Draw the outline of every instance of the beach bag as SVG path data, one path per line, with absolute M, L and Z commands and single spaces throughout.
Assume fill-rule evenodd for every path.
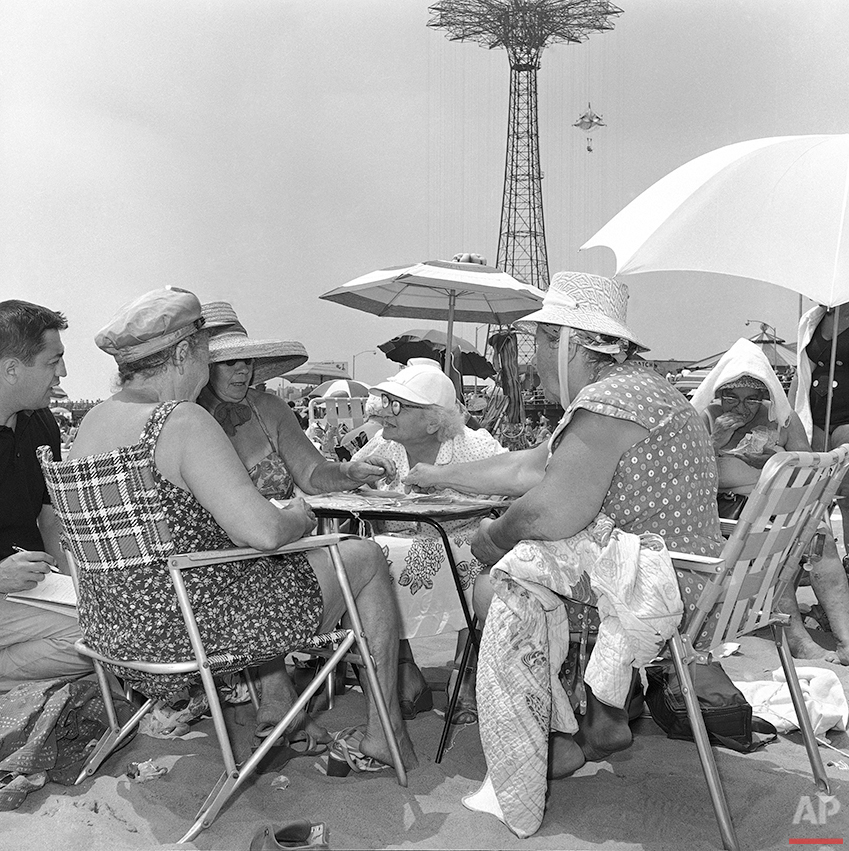
M 721 519 L 736 520 L 740 517 L 747 501 L 747 495 L 724 492 L 717 493 L 717 504 L 718 514 Z
M 718 662 L 714 661 L 706 665 L 698 664 L 692 667 L 695 690 L 711 744 L 723 746 L 740 753 L 749 753 L 778 738 L 775 727 L 762 719 L 753 716 L 752 707 Z M 645 698 L 653 719 L 666 733 L 668 738 L 694 741 L 693 735 L 678 677 L 674 669 L 655 666 L 646 669 L 648 683 Z

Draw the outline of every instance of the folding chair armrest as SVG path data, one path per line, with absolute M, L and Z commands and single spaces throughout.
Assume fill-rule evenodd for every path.
M 682 553 L 670 550 L 669 554 L 673 562 L 673 566 L 677 568 L 712 574 L 716 574 L 721 573 L 724 562 L 724 558 L 703 556 L 689 553 Z
M 334 546 L 344 539 L 357 536 L 347 534 L 324 534 L 304 537 L 272 551 L 262 551 L 252 548 L 239 548 L 176 554 L 168 558 L 168 566 L 170 570 L 182 570 L 202 566 L 228 562 L 245 560 L 265 556 L 270 556 L 307 551 Z

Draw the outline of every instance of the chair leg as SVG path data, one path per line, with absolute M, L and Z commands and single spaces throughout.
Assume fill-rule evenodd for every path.
M 148 699 L 131 717 L 123 726 L 119 723 L 107 676 L 102 664 L 99 660 L 91 659 L 97 676 L 109 723 L 109 727 L 101 737 L 87 759 L 75 781 L 75 786 L 94 774 L 102 764 L 122 743 L 154 705 L 154 700 Z
M 373 659 L 370 653 L 367 639 L 360 620 L 358 610 L 347 577 L 338 546 L 331 546 L 329 550 L 351 623 L 362 662 L 366 669 L 370 689 L 393 760 L 399 785 L 407 787 L 407 778 L 394 730 L 391 723 L 383 692 L 377 677 Z
M 225 739 L 226 749 L 222 746 L 222 753 L 225 757 L 225 770 L 199 810 L 195 821 L 185 835 L 178 840 L 178 845 L 190 842 L 203 830 L 211 825 L 220 811 L 236 791 L 253 773 L 256 767 L 280 738 L 301 711 L 324 684 L 324 678 L 316 676 L 298 698 L 289 710 L 260 745 L 240 767 L 228 766 L 227 753 L 232 758 L 229 739 Z M 337 664 L 350 649 L 355 641 L 355 635 L 351 631 L 340 644 L 330 659 L 331 664 Z M 217 708 L 220 714 L 220 703 Z
M 670 646 L 672 658 L 682 691 L 699 756 L 715 812 L 724 848 L 728 851 L 739 851 L 739 846 L 728 805 L 713 754 L 690 672 L 687 657 L 680 634 L 676 631 L 670 639 Z
M 819 791 L 825 794 L 830 794 L 830 788 L 802 692 L 799 683 L 787 640 L 784 624 L 779 623 L 772 623 L 773 635 L 796 714 L 802 736 L 810 763 L 815 784 Z
M 252 705 L 255 711 L 259 711 L 260 705 L 259 695 L 256 684 L 256 681 L 250 668 L 245 668 L 242 672 L 248 691 Z

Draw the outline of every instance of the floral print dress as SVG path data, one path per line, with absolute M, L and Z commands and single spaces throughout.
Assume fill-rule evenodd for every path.
M 304 553 L 194 568 L 182 573 L 208 654 L 228 654 L 258 662 L 273 658 L 298 647 L 317 630 L 322 613 L 322 599 L 318 582 Z M 164 557 L 141 568 L 82 571 L 81 575 L 79 610 L 81 630 L 91 645 L 108 656 L 175 661 L 191 657 L 190 645 Z M 156 492 L 171 537 L 162 548 L 164 554 L 232 548 L 234 543 L 193 495 L 165 479 L 156 468 L 154 458 L 156 443 L 165 421 L 178 402 L 159 404 L 149 419 L 138 446 L 127 449 L 146 452 Z M 196 679 L 197 675 L 154 675 L 120 669 L 115 672 L 131 681 L 134 688 L 151 697 L 166 697 Z M 122 448 L 98 457 L 98 463 L 115 467 L 120 476 L 126 450 Z

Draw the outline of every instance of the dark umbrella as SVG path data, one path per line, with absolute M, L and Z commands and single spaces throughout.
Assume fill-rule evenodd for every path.
M 447 340 L 447 333 L 432 329 L 412 329 L 377 346 L 391 360 L 405 364 L 410 358 L 425 357 L 435 359 L 444 367 L 444 359 Z M 485 357 L 479 353 L 471 343 L 461 338 L 454 336 L 452 340 L 453 366 L 458 367 L 461 374 L 475 376 L 482 379 L 493 378 L 496 374 L 495 369 Z

